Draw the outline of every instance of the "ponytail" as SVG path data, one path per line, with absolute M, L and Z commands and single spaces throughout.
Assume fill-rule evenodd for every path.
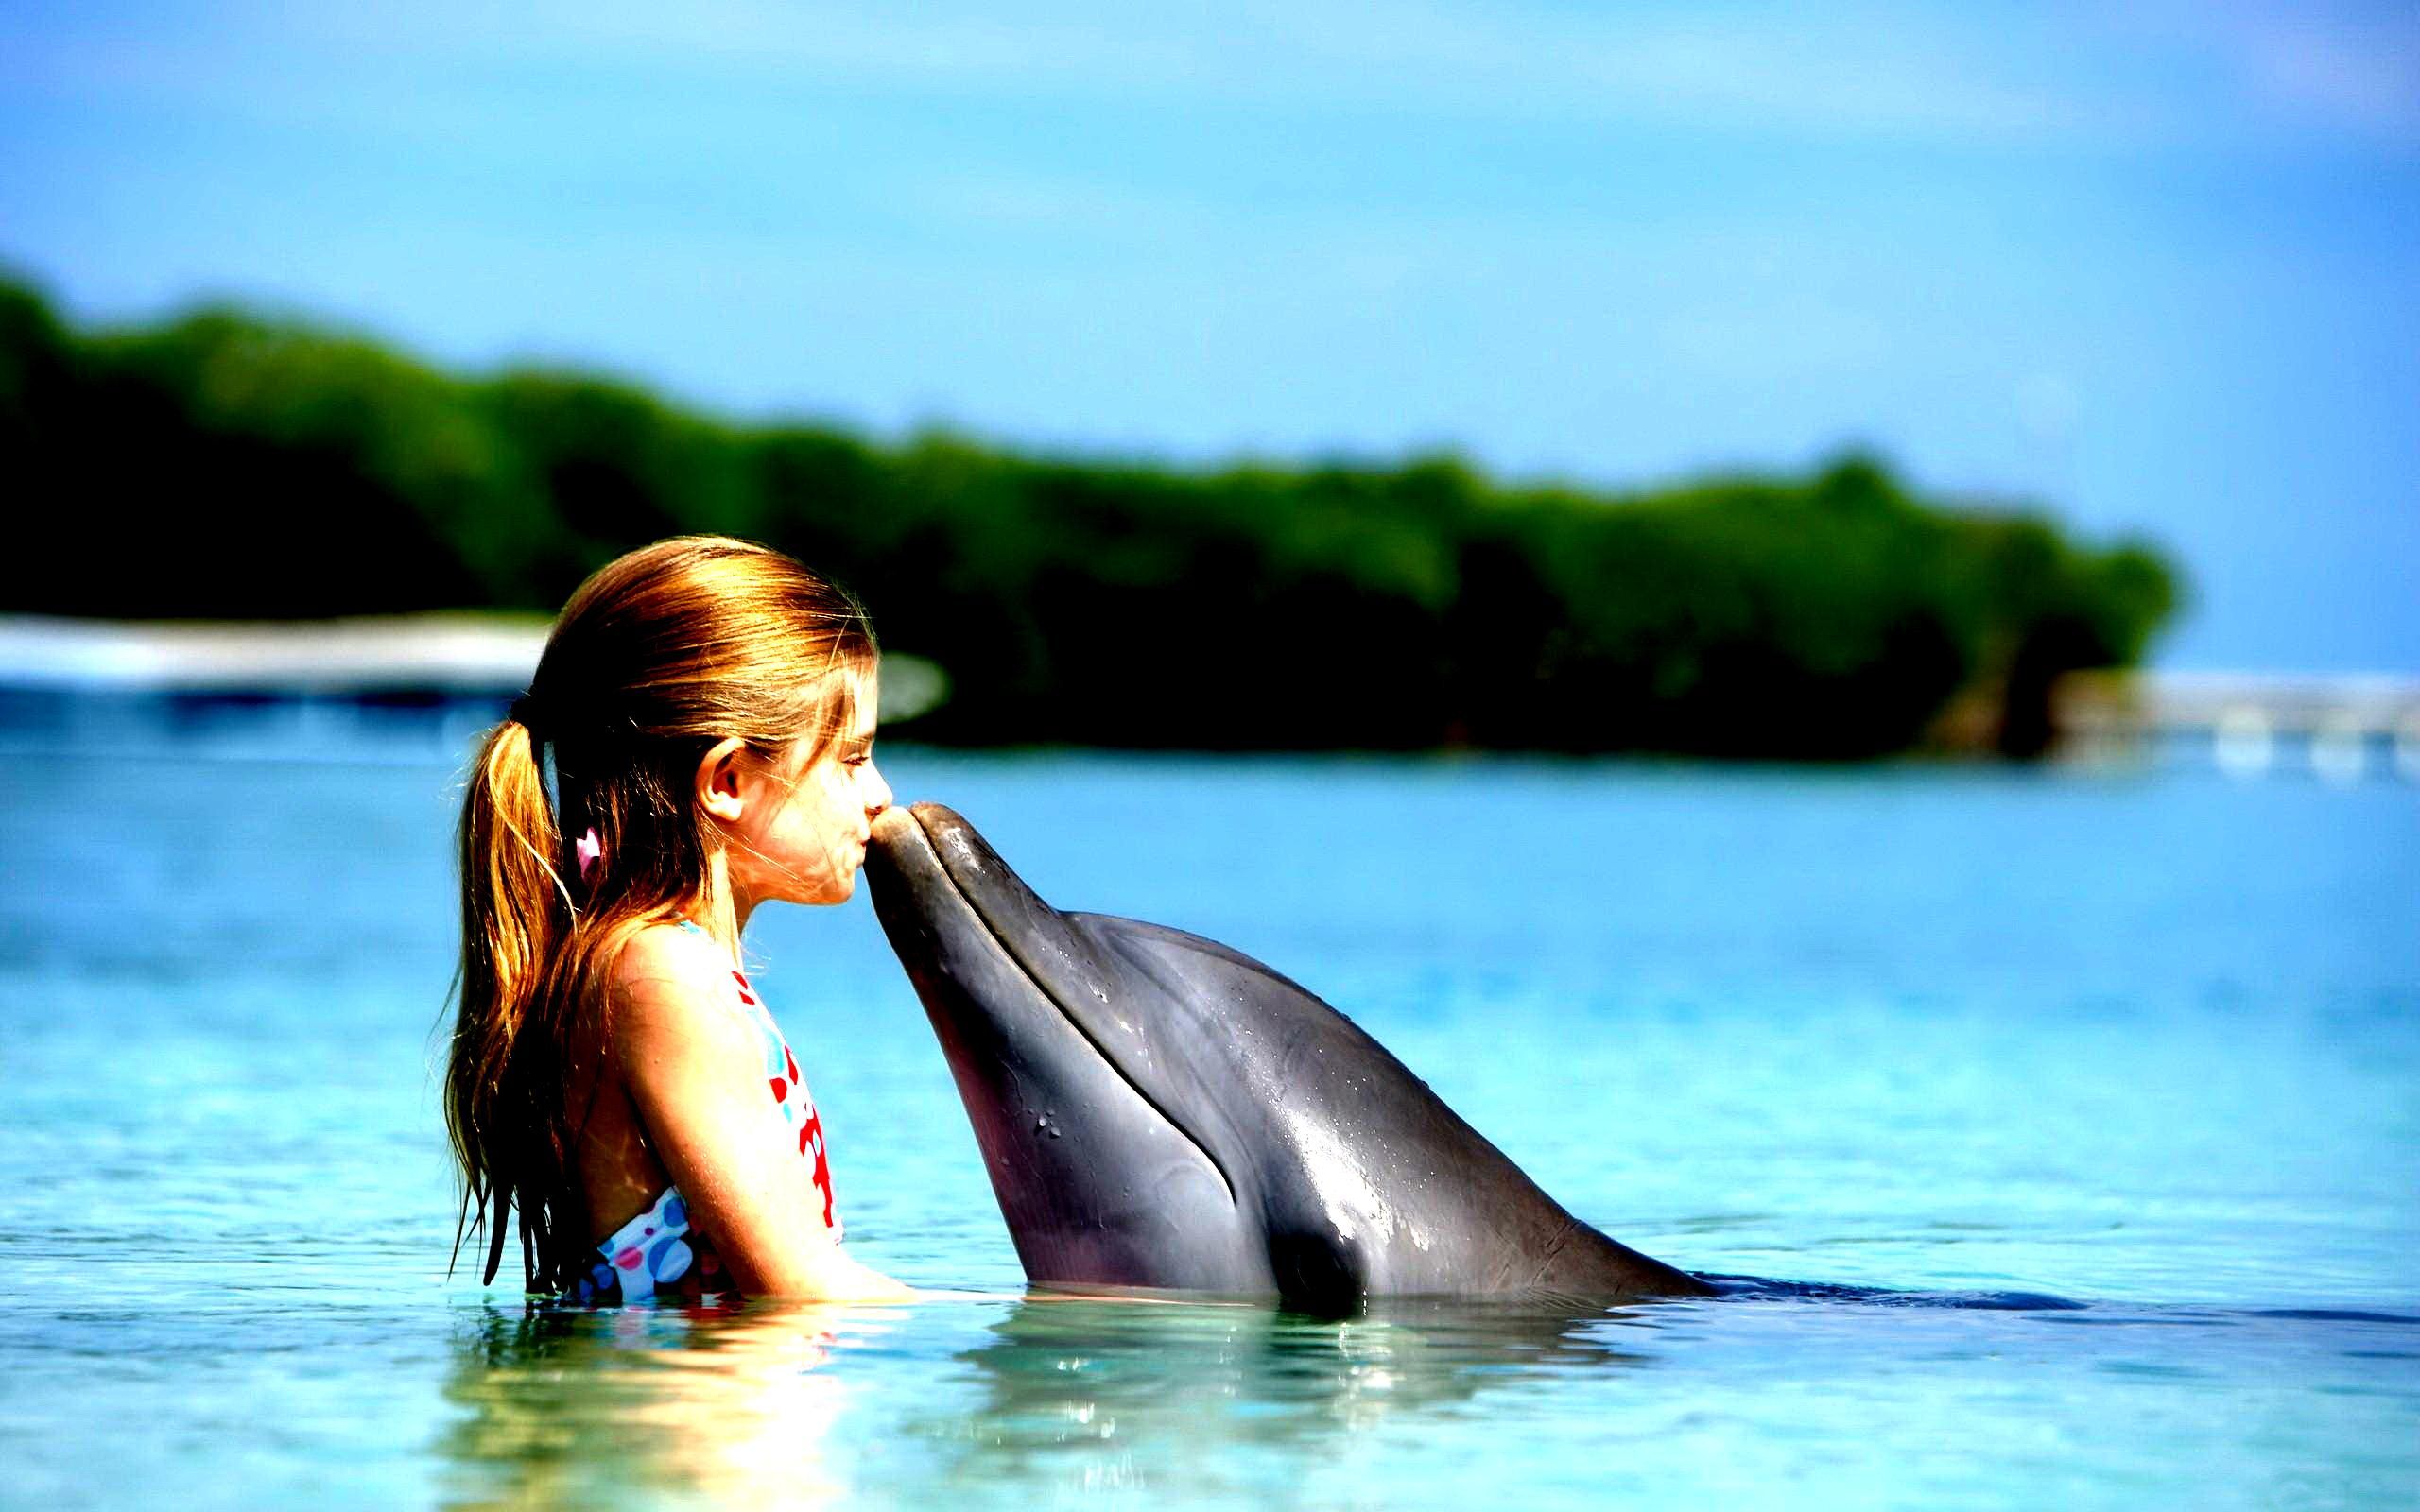
M 518 1106 L 513 1052 L 576 912 L 557 861 L 563 844 L 539 764 L 536 735 L 520 718 L 507 718 L 486 737 L 475 762 L 458 829 L 463 952 L 458 979 L 459 1002 L 444 1101 L 448 1130 L 466 1181 L 456 1238 L 457 1255 L 466 1232 L 484 1231 L 487 1250 L 481 1283 L 492 1282 L 502 1260 L 507 1211 L 527 1191 L 530 1175 L 511 1155 L 519 1142 L 496 1136 L 530 1110 Z M 524 1247 L 531 1246 L 529 1210 L 524 1205 Z

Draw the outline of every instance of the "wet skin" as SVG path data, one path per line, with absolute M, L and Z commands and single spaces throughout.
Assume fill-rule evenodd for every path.
M 1258 962 L 1214 941 L 1148 922 L 1055 910 L 1030 890 L 961 816 L 925 802 L 878 818 L 865 868 L 882 924 L 922 998 L 952 1069 L 1028 1280 L 1055 1285 L 1166 1288 L 1274 1299 L 1304 1310 L 1344 1314 L 1379 1296 L 1540 1297 L 1589 1301 L 1713 1294 L 1708 1283 L 1625 1246 L 1574 1218 L 1374 1040 L 1307 990 Z

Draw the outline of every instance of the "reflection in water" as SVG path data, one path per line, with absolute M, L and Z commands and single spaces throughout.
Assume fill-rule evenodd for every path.
M 1395 1304 L 1349 1321 L 1322 1320 L 1253 1307 L 1049 1300 L 1019 1302 L 993 1328 L 993 1338 L 959 1357 L 977 1369 L 984 1393 L 968 1410 L 927 1416 L 913 1430 L 946 1446 L 946 1478 L 961 1486 L 1020 1486 L 1033 1493 L 1179 1486 L 1283 1495 L 1303 1449 L 1390 1420 L 1440 1412 L 1496 1383 L 1564 1368 L 1636 1364 L 1645 1357 L 1618 1347 L 1637 1314 L 1478 1304 Z
M 1028 1493 L 1118 1486 L 1273 1491 L 1336 1437 L 1447 1409 L 1494 1385 L 1635 1362 L 1651 1310 L 1397 1302 L 1345 1322 L 1208 1302 L 1006 1298 L 892 1311 L 752 1304 L 738 1309 L 482 1307 L 469 1314 L 444 1389 L 462 1415 L 439 1441 L 450 1506 L 757 1502 L 812 1505 L 846 1499 L 861 1439 L 896 1442 L 902 1429 L 931 1451 L 914 1469 L 893 1460 L 890 1475 L 935 1476 L 946 1486 Z M 880 1336 L 906 1330 L 888 1346 L 920 1353 L 942 1336 L 980 1342 L 950 1352 L 965 1368 L 943 1391 L 887 1401 L 868 1373 Z M 856 1414 L 844 1435 L 832 1431 L 845 1405 Z
M 658 1501 L 775 1495 L 787 1506 L 837 1501 L 846 1490 L 821 1453 L 846 1390 L 838 1375 L 819 1370 L 843 1334 L 855 1340 L 884 1326 L 860 1311 L 757 1304 L 744 1309 L 636 1307 L 587 1312 L 533 1304 L 521 1311 L 487 1305 L 474 1313 L 445 1388 L 448 1399 L 468 1411 L 438 1445 L 448 1467 L 448 1505 L 648 1504 Z

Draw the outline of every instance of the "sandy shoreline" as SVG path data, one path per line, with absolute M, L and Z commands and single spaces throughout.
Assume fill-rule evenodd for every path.
M 515 692 L 527 685 L 552 621 L 545 616 L 465 611 L 286 622 L 109 621 L 43 616 L 0 616 L 0 682 L 19 686 L 173 692 L 270 687 L 310 693 L 368 693 L 408 687 L 474 696 Z
M 464 697 L 509 697 L 527 687 L 553 621 L 538 613 L 463 610 L 284 622 L 92 620 L 52 616 L 0 616 L 0 687 L 61 691 L 187 694 L 259 692 L 344 696 L 409 691 Z M 947 679 L 933 662 L 888 651 L 883 657 L 882 718 L 899 722 L 937 707 L 947 695 Z

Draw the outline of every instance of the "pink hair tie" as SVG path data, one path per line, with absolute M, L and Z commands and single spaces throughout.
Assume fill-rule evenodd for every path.
M 596 829 L 593 826 L 574 844 L 579 875 L 583 883 L 587 881 L 592 866 L 602 861 L 603 850 Z

